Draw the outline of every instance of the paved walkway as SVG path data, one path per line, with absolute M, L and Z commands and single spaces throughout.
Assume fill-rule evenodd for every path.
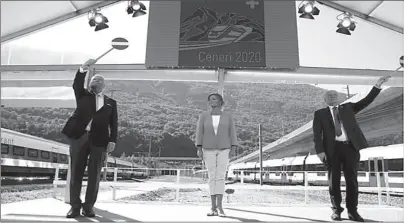
M 127 203 L 119 201 L 104 201 L 98 202 L 95 206 L 96 217 L 92 219 L 81 217 L 74 219 L 66 219 L 65 215 L 69 209 L 69 205 L 58 199 L 50 198 L 42 199 L 5 204 L 1 204 L 1 222 L 22 222 L 37 221 L 64 222 L 135 222 L 143 221 L 152 222 L 170 221 L 171 222 L 199 222 L 204 221 L 219 222 L 246 222 L 267 221 L 282 222 L 286 221 L 303 222 L 323 222 L 330 221 L 331 210 L 328 206 L 318 205 L 303 205 L 283 206 L 279 205 L 267 206 L 246 206 L 233 204 L 224 206 L 227 217 L 207 217 L 206 214 L 210 207 L 206 205 L 178 204 L 159 204 L 158 202 L 138 203 Z M 363 205 L 359 207 L 359 212 L 366 221 L 373 222 L 404 221 L 404 216 L 403 209 L 384 206 L 375 206 Z M 122 191 L 118 197 L 129 195 L 129 191 Z M 347 213 L 343 212 L 342 216 L 347 223 Z

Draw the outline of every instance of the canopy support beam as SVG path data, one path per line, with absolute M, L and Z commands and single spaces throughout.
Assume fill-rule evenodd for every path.
M 1 43 L 3 44 L 8 42 L 11 40 L 23 37 L 24 36 L 40 30 L 46 28 L 48 28 L 54 25 L 61 23 L 79 16 L 89 12 L 91 9 L 96 8 L 101 8 L 120 2 L 115 0 L 116 1 L 103 1 L 99 3 L 73 12 L 59 17 L 42 23 L 38 24 L 34 26 L 23 29 L 7 35 L 1 37 Z
M 339 11 L 344 12 L 349 12 L 353 15 L 364 20 L 380 26 L 402 34 L 404 34 L 404 32 L 403 28 L 394 25 L 373 17 L 351 9 L 338 4 L 333 1 L 323 0 L 316 0 L 321 4 L 322 4 Z
M 380 77 L 389 75 L 394 71 L 384 70 L 350 69 L 340 68 L 301 67 L 296 70 L 235 70 L 229 69 L 223 70 L 223 81 L 227 83 L 233 82 L 240 83 L 272 83 L 295 84 L 321 84 L 366 85 L 374 85 Z M 144 64 L 117 64 L 115 65 L 101 64 L 94 66 L 98 73 L 104 76 L 106 80 L 149 80 L 172 81 L 189 81 L 220 82 L 217 70 L 201 69 L 146 69 Z M 77 70 L 80 65 L 5 65 L 0 68 L 2 75 L 2 87 L 7 86 L 9 81 L 53 81 L 57 80 L 62 81 L 72 81 Z M 386 86 L 397 87 L 403 87 L 403 71 L 397 71 L 400 72 L 392 77 L 386 84 Z

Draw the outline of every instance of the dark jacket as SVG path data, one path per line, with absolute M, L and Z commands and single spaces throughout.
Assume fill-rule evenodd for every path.
M 356 150 L 359 150 L 368 147 L 368 144 L 365 137 L 360 128 L 355 118 L 355 114 L 362 110 L 374 101 L 374 100 L 380 92 L 381 90 L 375 87 L 374 87 L 367 96 L 361 100 L 355 103 L 348 103 L 339 105 L 338 109 L 340 118 L 343 124 L 346 135 L 348 139 L 352 144 Z M 326 155 L 326 157 L 332 157 L 335 144 L 335 128 L 333 119 L 332 115 L 328 106 L 327 107 L 316 111 L 314 115 L 313 126 L 313 131 L 315 147 L 317 154 L 324 152 Z
M 109 142 L 116 142 L 117 138 L 118 124 L 117 109 L 117 105 L 116 101 L 104 95 L 104 106 L 97 111 L 96 110 L 96 106 L 95 95 L 87 91 L 84 87 L 86 73 L 77 72 L 73 84 L 77 107 L 72 116 L 69 118 L 62 131 L 67 137 L 74 139 L 78 139 L 86 132 L 86 128 L 91 119 L 93 119 L 92 121 L 90 134 L 93 145 L 98 146 L 106 147 Z

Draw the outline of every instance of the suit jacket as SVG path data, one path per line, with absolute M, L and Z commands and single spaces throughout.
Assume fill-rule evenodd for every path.
M 92 123 L 90 129 L 92 144 L 96 146 L 106 147 L 109 142 L 116 142 L 118 129 L 117 106 L 116 101 L 104 95 L 104 106 L 97 111 L 96 110 L 96 99 L 94 94 L 87 91 L 84 87 L 86 73 L 77 72 L 73 84 L 76 101 L 76 109 L 63 128 L 62 133 L 68 137 L 74 139 L 79 139 L 86 131 L 86 127 L 92 118 Z
M 338 106 L 339 114 L 340 118 L 342 122 L 348 139 L 353 145 L 356 150 L 359 150 L 368 147 L 368 144 L 365 137 L 362 132 L 355 118 L 355 114 L 362 110 L 374 101 L 374 100 L 380 92 L 382 90 L 374 87 L 367 96 L 361 100 L 355 103 L 349 103 L 343 104 Z M 330 110 L 328 106 L 327 107 L 316 111 L 314 115 L 313 126 L 313 131 L 315 147 L 317 154 L 324 152 L 326 155 L 326 157 L 332 157 L 335 145 L 335 128 L 333 118 Z
M 196 136 L 196 145 L 201 146 L 206 149 L 224 149 L 229 148 L 234 145 L 237 145 L 237 136 L 234 122 L 232 117 L 230 113 L 224 112 L 221 114 L 218 128 L 216 136 L 215 134 L 212 119 L 211 112 L 205 112 L 200 115 L 197 123 Z

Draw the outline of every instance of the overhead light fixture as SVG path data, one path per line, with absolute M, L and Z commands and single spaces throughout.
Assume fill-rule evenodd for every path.
M 339 33 L 347 35 L 351 35 L 351 32 L 349 31 L 354 31 L 356 27 L 355 23 L 357 22 L 353 21 L 353 17 L 351 13 L 347 12 L 345 13 L 343 13 L 337 16 L 337 20 L 339 20 L 339 23 L 338 23 L 336 32 Z
M 109 22 L 107 18 L 99 11 L 101 11 L 99 8 L 91 10 L 88 14 L 89 24 L 92 27 L 96 26 L 95 27 L 95 31 L 103 30 L 104 29 L 109 28 L 109 26 L 105 23 L 108 23 Z
M 146 9 L 145 5 L 137 0 L 129 0 L 128 2 L 128 6 L 126 10 L 128 14 L 132 14 L 133 12 L 133 16 L 131 17 L 136 17 L 141 16 L 146 14 L 145 9 L 146 11 Z
M 315 2 L 313 1 L 302 1 L 299 5 L 298 13 L 303 15 L 298 16 L 301 18 L 310 19 L 314 19 L 313 15 L 319 15 L 320 11 L 317 7 L 314 6 Z

